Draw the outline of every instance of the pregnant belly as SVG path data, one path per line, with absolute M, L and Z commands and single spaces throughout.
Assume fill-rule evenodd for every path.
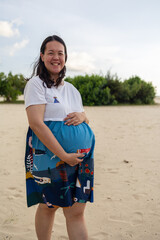
M 84 149 L 88 149 L 91 148 L 93 140 L 94 135 L 90 127 L 85 123 L 80 124 L 76 126 L 71 125 L 69 126 L 65 125 L 64 122 L 48 122 L 47 124 L 50 129 L 51 130 L 58 141 L 64 149 L 68 153 L 80 151 L 84 151 Z
M 90 127 L 85 123 L 83 123 L 77 126 L 72 126 L 74 125 L 69 126 L 65 125 L 64 122 L 59 121 L 55 122 L 50 121 L 46 121 L 45 123 L 49 128 L 58 141 L 65 151 L 69 153 L 73 153 L 80 152 L 88 155 L 89 154 L 93 151 L 94 145 L 94 135 Z M 56 164 L 61 160 L 56 156 L 54 156 L 54 155 L 50 150 L 45 147 L 43 143 L 39 140 L 37 136 L 33 133 L 32 136 L 32 145 L 34 150 L 33 159 L 33 172 L 42 171 L 47 170 L 48 168 L 52 169 L 56 167 Z

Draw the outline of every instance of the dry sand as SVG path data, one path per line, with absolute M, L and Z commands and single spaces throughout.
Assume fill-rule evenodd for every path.
M 96 135 L 95 164 L 95 203 L 87 203 L 86 216 L 87 224 L 89 232 L 89 240 L 159 240 L 160 238 L 160 105 L 154 106 L 139 106 L 107 107 L 85 107 L 87 115 L 90 120 L 90 124 Z M 27 129 L 27 120 L 23 105 L 14 105 L 0 104 L 0 165 L 0 202 L 1 206 L 0 215 L 0 240 L 36 240 L 34 228 L 34 215 L 36 210 L 36 206 L 27 209 L 25 195 L 25 173 L 24 166 L 25 136 Z M 59 209 L 56 216 L 52 239 L 57 240 L 63 240 L 68 239 L 65 226 L 65 221 L 61 209 Z

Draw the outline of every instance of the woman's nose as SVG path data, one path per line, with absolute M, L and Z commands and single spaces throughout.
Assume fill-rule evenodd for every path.
M 58 53 L 54 53 L 53 55 L 53 59 L 59 59 Z

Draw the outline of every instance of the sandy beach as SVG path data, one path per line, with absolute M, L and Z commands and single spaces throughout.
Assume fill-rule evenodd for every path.
M 89 234 L 89 240 L 160 240 L 160 104 L 152 106 L 131 106 L 97 107 L 85 107 L 86 114 L 90 120 L 90 124 L 96 136 L 95 163 L 95 203 L 87 203 L 86 218 Z M 27 208 L 26 203 L 24 158 L 25 148 L 25 137 L 28 125 L 26 115 L 23 104 L 0 104 L 0 162 L 1 166 L 0 171 L 0 202 L 1 206 L 0 217 L 0 240 L 36 240 L 36 236 L 34 228 L 34 218 L 36 207 Z M 63 240 L 68 239 L 65 224 L 65 220 L 61 209 L 59 209 L 56 215 L 52 239 L 57 240 Z

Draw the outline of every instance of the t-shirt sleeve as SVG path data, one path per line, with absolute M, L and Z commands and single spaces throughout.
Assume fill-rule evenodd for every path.
M 45 87 L 43 85 L 43 81 L 37 77 L 33 78 L 31 78 L 27 83 L 25 87 L 24 92 L 25 107 L 27 108 L 28 106 L 42 104 L 46 104 L 47 102 L 45 96 Z

